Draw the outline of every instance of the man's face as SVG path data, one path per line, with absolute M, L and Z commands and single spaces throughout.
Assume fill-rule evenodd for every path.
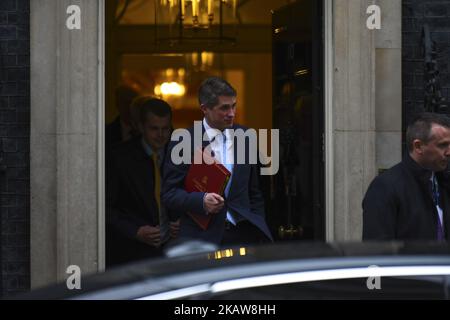
M 425 144 L 426 143 L 421 142 L 420 147 L 416 150 L 420 155 L 420 164 L 424 167 L 435 172 L 442 171 L 447 168 L 450 157 L 450 129 L 433 123 L 431 130 L 431 138 L 429 142 Z
M 144 139 L 149 146 L 155 151 L 162 149 L 169 140 L 171 132 L 171 119 L 170 115 L 164 117 L 160 117 L 151 113 L 149 113 L 144 124 L 141 124 L 141 131 Z
M 236 96 L 219 96 L 218 100 L 218 104 L 211 108 L 204 106 L 200 106 L 208 123 L 211 127 L 216 129 L 223 130 L 229 128 L 233 126 L 234 119 L 236 111 Z

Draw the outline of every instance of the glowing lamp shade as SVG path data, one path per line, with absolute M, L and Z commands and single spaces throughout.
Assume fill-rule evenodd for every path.
M 184 96 L 186 92 L 186 90 L 185 86 L 176 82 L 165 82 L 160 85 L 155 86 L 154 93 L 159 96 Z

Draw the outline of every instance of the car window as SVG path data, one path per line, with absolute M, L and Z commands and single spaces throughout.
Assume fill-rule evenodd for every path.
M 224 300 L 286 300 L 309 299 L 416 299 L 448 299 L 448 277 L 442 276 L 429 276 L 425 277 L 382 277 L 377 284 L 374 278 L 368 285 L 368 279 L 364 278 L 332 280 L 328 280 L 305 282 L 249 288 L 213 294 L 200 297 L 203 299 Z

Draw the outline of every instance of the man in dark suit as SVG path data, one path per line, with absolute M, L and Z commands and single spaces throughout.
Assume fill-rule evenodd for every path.
M 177 222 L 169 222 L 168 216 L 160 201 L 161 166 L 165 152 L 165 147 L 169 139 L 171 131 L 171 108 L 167 103 L 161 100 L 149 97 L 136 99 L 139 104 L 140 120 L 139 126 L 142 136 L 134 138 L 118 146 L 113 150 L 111 164 L 107 169 L 107 186 L 106 215 L 107 239 L 106 243 L 107 251 L 107 266 L 161 255 L 161 246 L 167 242 L 171 236 L 175 238 L 178 227 Z
M 207 139 L 203 141 L 203 147 L 210 146 L 212 151 L 212 155 L 231 172 L 231 177 L 225 189 L 224 196 L 214 193 L 193 192 L 189 193 L 184 190 L 184 181 L 190 166 L 189 164 L 175 164 L 172 158 L 172 149 L 179 143 L 173 140 L 169 145 L 165 160 L 162 201 L 175 214 L 174 219 L 180 217 L 180 239 L 198 239 L 208 241 L 222 246 L 241 245 L 266 242 L 273 239 L 265 221 L 264 203 L 259 184 L 259 169 L 257 164 L 251 164 L 248 158 L 250 147 L 247 140 L 244 152 L 247 159 L 244 163 L 237 163 L 229 160 L 237 158 L 237 149 L 235 140 L 230 129 L 237 129 L 248 130 L 234 123 L 236 108 L 236 92 L 230 84 L 221 78 L 211 77 L 204 81 L 199 90 L 199 101 L 204 117 L 201 128 L 201 135 L 207 134 Z M 213 216 L 208 227 L 205 231 L 194 222 L 187 212 Z M 193 160 L 194 148 L 194 143 L 192 143 L 190 152 Z M 189 131 L 191 137 L 195 136 L 193 127 Z
M 450 183 L 448 169 L 448 162 L 450 158 L 450 120 L 444 115 L 426 113 L 418 116 L 408 127 L 406 134 L 406 141 L 408 152 L 400 163 L 375 178 L 369 187 L 363 201 L 363 240 L 429 240 L 444 241 L 449 239 L 450 215 Z
M 114 121 L 107 125 L 105 129 L 105 145 L 108 152 L 116 145 L 120 143 L 128 140 L 133 137 L 137 133 L 132 120 L 130 107 L 133 101 L 139 95 L 136 91 L 130 87 L 123 85 L 120 86 L 115 89 L 115 95 L 117 110 L 119 114 Z

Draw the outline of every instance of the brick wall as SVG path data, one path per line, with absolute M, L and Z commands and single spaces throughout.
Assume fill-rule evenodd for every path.
M 432 40 L 436 42 L 438 55 L 437 59 L 438 65 L 440 83 L 442 88 L 441 92 L 447 104 L 450 102 L 450 71 L 449 67 L 450 55 L 450 0 L 404 0 L 402 6 L 402 50 L 403 56 L 402 75 L 403 89 L 402 93 L 403 97 L 403 128 L 405 129 L 410 119 L 417 113 L 423 111 L 424 101 L 424 58 L 422 50 L 423 47 L 421 37 L 424 24 L 428 24 L 430 28 Z
M 28 290 L 30 283 L 29 215 L 30 173 L 29 147 L 30 127 L 30 63 L 29 0 L 0 0 L 0 156 L 2 160 L 3 170 L 0 174 L 1 245 L 1 271 L 2 278 L 0 292 L 4 296 Z

